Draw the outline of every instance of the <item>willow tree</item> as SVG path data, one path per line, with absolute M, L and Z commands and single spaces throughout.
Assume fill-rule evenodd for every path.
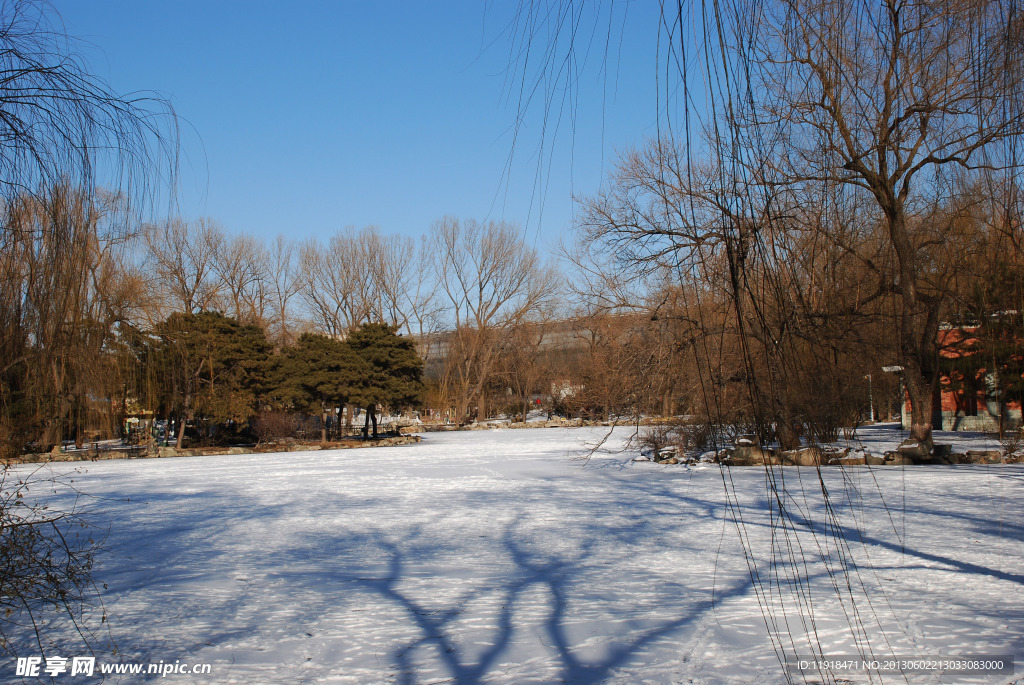
M 169 106 L 154 99 L 123 97 L 93 73 L 75 50 L 74 42 L 59 30 L 60 22 L 47 3 L 10 1 L 0 3 L 0 242 L 5 254 L 27 257 L 0 261 L 0 356 L 0 435 L 8 448 L 18 449 L 30 440 L 53 441 L 59 432 L 47 429 L 63 421 L 67 402 L 38 402 L 13 390 L 18 378 L 40 369 L 65 369 L 87 359 L 95 359 L 94 338 L 86 340 L 72 332 L 99 319 L 111 325 L 119 314 L 107 294 L 97 292 L 93 275 L 111 246 L 121 244 L 133 231 L 131 217 L 154 203 L 174 174 L 174 118 Z M 55 397 L 65 393 L 69 384 L 64 374 L 37 374 L 36 396 Z M 40 413 L 27 422 L 11 421 L 12 411 L 20 414 L 31 403 Z M 45 298 L 31 296 L 46 290 Z
M 728 239 L 743 240 L 756 249 L 769 243 L 791 205 L 777 199 L 823 194 L 837 198 L 836 213 L 853 201 L 865 207 L 861 218 L 886 245 L 894 268 L 876 273 L 896 300 L 893 360 L 903 367 L 912 413 L 911 436 L 925 452 L 931 445 L 932 390 L 936 377 L 937 332 L 948 297 L 932 283 L 927 252 L 934 235 L 924 218 L 965 177 L 1020 173 L 1018 150 L 1024 131 L 1024 69 L 1020 60 L 1024 19 L 1013 0 L 899 0 L 832 2 L 821 0 L 732 0 L 714 4 L 662 3 L 659 17 L 659 79 L 666 95 L 660 117 L 662 137 L 681 141 L 686 156 L 714 160 L 712 180 L 720 193 L 735 191 L 719 222 Z M 523 1 L 513 27 L 525 109 L 539 92 L 553 99 L 563 86 L 570 94 L 590 51 L 592 35 L 612 35 L 624 15 L 599 3 Z M 756 215 L 754 228 L 741 237 L 734 219 Z M 816 228 L 840 248 L 844 247 L 825 221 Z M 624 31 L 621 42 L 610 38 L 606 44 L 630 50 Z M 862 254 L 865 266 L 881 266 Z M 685 201 L 674 210 L 691 212 Z
M 928 224 L 917 217 L 951 190 L 951 178 L 988 171 L 1012 171 L 1018 167 L 1012 148 L 1024 134 L 1020 53 L 1024 24 L 1011 5 L 992 0 L 947 0 L 832 3 L 803 0 L 761 3 L 749 30 L 737 24 L 737 41 L 750 31 L 745 63 L 752 67 L 752 88 L 764 95 L 750 101 L 739 118 L 744 134 L 764 135 L 770 126 L 776 143 L 761 151 L 783 181 L 799 186 L 836 185 L 872 200 L 879 217 L 877 225 L 893 253 L 895 265 L 889 286 L 898 299 L 897 322 L 898 358 L 904 369 L 912 413 L 911 437 L 930 450 L 932 425 L 932 389 L 936 374 L 937 338 L 946 293 L 932 286 L 925 251 L 934 237 Z
M 92 72 L 61 28 L 60 20 L 49 3 L 9 0 L 0 3 L 0 352 L 0 457 L 19 452 L 29 441 L 60 442 L 68 412 L 90 397 L 111 397 L 103 362 L 106 341 L 126 311 L 125 295 L 140 288 L 113 274 L 118 267 L 112 250 L 132 233 L 131 217 L 152 206 L 174 175 L 174 118 L 169 106 L 153 99 L 123 97 Z M 74 634 L 89 640 L 89 627 L 82 621 L 94 589 L 89 576 L 95 544 L 74 511 L 56 512 L 26 493 L 39 483 L 4 468 L 0 482 L 0 650 L 17 652 L 20 643 L 35 654 L 49 649 L 53 635 L 42 636 L 52 620 L 71 620 Z

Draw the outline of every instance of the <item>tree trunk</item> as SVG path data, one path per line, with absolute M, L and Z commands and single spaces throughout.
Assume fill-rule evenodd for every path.
M 179 413 L 177 418 L 176 425 L 176 449 L 182 449 L 184 432 L 184 427 L 185 423 L 183 419 L 181 414 Z
M 780 413 L 776 415 L 776 422 L 775 431 L 781 450 L 785 451 L 798 450 L 801 446 L 801 435 L 802 429 L 801 424 L 785 413 Z
M 932 399 L 932 391 L 931 384 L 924 378 L 919 366 L 915 369 L 912 365 L 905 365 L 906 371 L 906 384 L 911 406 L 911 419 L 910 438 L 916 441 L 924 447 L 931 448 L 933 426 L 931 413 Z
M 372 431 L 373 437 L 375 440 L 378 436 L 378 427 L 376 415 L 375 408 L 372 408 L 368 410 L 369 412 L 369 417 L 372 423 Z
M 900 281 L 899 286 L 902 304 L 899 314 L 902 362 L 911 408 L 911 424 L 910 437 L 921 445 L 923 449 L 932 450 L 932 385 L 925 372 L 924 363 L 930 345 L 934 345 L 934 336 L 929 340 L 931 331 L 923 330 L 919 323 L 920 317 L 917 287 L 916 251 L 909 237 L 904 213 L 894 200 L 893 206 L 885 207 L 890 231 L 890 239 L 897 257 Z
M 83 403 L 76 398 L 75 421 L 75 441 L 76 449 L 81 449 L 83 445 L 83 410 L 82 405 Z
M 370 413 L 371 413 L 369 409 L 367 409 L 363 427 L 362 432 L 364 439 L 369 437 Z
M 455 404 L 456 422 L 459 426 L 465 425 L 468 421 L 469 409 L 469 402 L 468 395 L 460 391 L 456 398 Z

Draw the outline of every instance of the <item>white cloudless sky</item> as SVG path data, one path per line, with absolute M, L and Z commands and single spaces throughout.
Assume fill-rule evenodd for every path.
M 657 3 L 620 3 L 609 50 L 600 19 L 585 64 L 569 98 L 537 96 L 513 145 L 520 89 L 512 71 L 519 62 L 506 29 L 516 10 L 516 1 L 499 2 L 262 2 L 173 0 L 58 0 L 53 4 L 90 66 L 120 93 L 151 91 L 170 101 L 183 122 L 179 211 L 185 218 L 212 216 L 232 232 L 248 232 L 259 236 L 324 237 L 343 226 L 376 224 L 385 232 L 418 236 L 442 215 L 514 221 L 535 244 L 556 242 L 572 223 L 573 195 L 596 193 L 619 151 L 655 135 L 657 22 L 650 14 Z M 546 130 L 540 105 L 551 104 Z M 534 47 L 547 43 L 542 33 Z

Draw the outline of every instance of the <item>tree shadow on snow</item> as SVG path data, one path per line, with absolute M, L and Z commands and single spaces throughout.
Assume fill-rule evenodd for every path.
M 411 636 L 390 655 L 397 670 L 398 683 L 410 685 L 416 682 L 426 654 L 435 654 L 436 666 L 442 666 L 455 683 L 468 685 L 482 683 L 504 672 L 498 667 L 514 658 L 510 653 L 517 629 L 533 631 L 547 654 L 547 667 L 557 669 L 557 674 L 544 680 L 583 684 L 604 682 L 618 668 L 638 659 L 644 648 L 675 635 L 709 615 L 717 603 L 745 594 L 752 588 L 749 576 L 696 600 L 690 596 L 674 605 L 680 614 L 636 630 L 628 629 L 610 637 L 611 643 L 599 658 L 586 658 L 580 645 L 575 644 L 570 629 L 573 610 L 586 605 L 591 588 L 580 587 L 595 543 L 585 540 L 573 554 L 558 554 L 531 549 L 531 540 L 519 528 L 521 517 L 506 527 L 501 544 L 505 559 L 513 564 L 511 570 L 503 575 L 501 587 L 480 586 L 441 608 L 416 597 L 414 582 L 409 588 L 409 580 L 417 576 L 416 567 L 425 553 L 414 534 L 397 543 L 379 536 L 376 544 L 388 554 L 387 572 L 380 578 L 354 578 L 362 588 L 385 599 L 404 610 L 411 627 Z M 486 638 L 486 649 L 470 654 L 472 641 L 464 643 L 453 625 L 470 602 L 483 593 L 499 593 L 500 609 L 487 635 L 475 634 L 471 636 Z M 540 594 L 548 598 L 540 625 L 516 616 L 528 601 Z M 608 615 L 605 627 L 624 616 Z M 629 615 L 634 608 L 631 604 L 622 614 Z M 679 585 L 679 593 L 687 591 Z

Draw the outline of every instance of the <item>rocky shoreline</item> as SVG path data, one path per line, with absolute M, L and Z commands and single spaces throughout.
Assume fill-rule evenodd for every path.
M 422 441 L 419 435 L 398 435 L 364 439 L 355 437 L 329 443 L 269 443 L 247 446 L 200 447 L 179 450 L 173 447 L 150 445 L 119 447 L 104 449 L 97 447 L 45 453 L 27 453 L 6 462 L 9 464 L 90 461 L 121 459 L 139 459 L 234 455 L 288 452 L 323 451 L 373 447 L 387 447 L 413 444 Z
M 659 422 L 646 419 L 638 421 L 634 419 L 626 420 L 598 420 L 554 418 L 545 421 L 511 422 L 507 420 L 494 420 L 483 422 L 476 422 L 464 425 L 439 423 L 435 424 L 425 423 L 417 427 L 418 432 L 480 431 L 489 430 L 520 429 L 557 428 L 571 428 L 601 426 L 625 426 L 648 425 Z
M 902 450 L 888 451 L 882 457 L 860 449 L 833 449 L 811 446 L 796 450 L 784 451 L 753 445 L 739 445 L 698 457 L 680 457 L 674 454 L 667 454 L 658 459 L 643 458 L 636 461 L 651 461 L 661 464 L 691 464 L 703 461 L 734 467 L 751 466 L 808 466 L 812 467 L 865 465 L 872 466 L 1004 464 L 1021 462 L 1019 455 L 1009 455 L 997 450 L 968 450 L 964 453 L 957 453 L 947 450 L 939 450 L 935 453 L 921 455 Z

